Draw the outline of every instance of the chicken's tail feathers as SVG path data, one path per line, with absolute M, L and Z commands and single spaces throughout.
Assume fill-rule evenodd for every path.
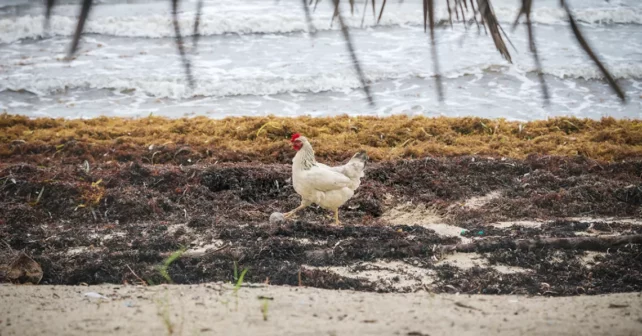
M 365 166 L 365 164 L 369 159 L 369 158 L 366 151 L 365 150 L 361 150 L 363 151 L 360 151 L 353 156 L 351 160 L 358 160 L 364 163 Z

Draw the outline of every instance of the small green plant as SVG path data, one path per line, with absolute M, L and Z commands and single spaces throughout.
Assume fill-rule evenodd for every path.
M 236 283 L 234 287 L 234 293 L 236 294 L 242 285 L 244 280 L 244 276 L 245 276 L 248 270 L 246 267 L 241 273 L 239 277 L 237 278 Z
M 158 270 L 161 276 L 169 283 L 173 283 L 173 281 L 168 272 L 169 266 L 178 259 L 179 259 L 186 250 L 187 249 L 186 247 L 182 247 L 182 248 L 172 253 L 169 257 L 165 259 L 161 265 L 159 265 Z
M 244 280 L 244 278 L 248 270 L 249 269 L 245 268 L 241 272 L 239 276 L 238 271 L 238 266 L 236 260 L 234 263 L 234 274 L 235 284 L 233 289 L 233 293 L 235 298 L 235 310 L 239 311 L 238 310 L 238 291 L 242 285 Z
M 165 298 L 156 302 L 157 304 L 158 310 L 158 314 L 161 318 L 164 325 L 167 331 L 168 335 L 172 335 L 174 332 L 174 325 L 171 321 L 170 316 L 169 302 L 167 297 L 167 293 L 166 292 Z
M 269 302 L 267 298 L 263 298 L 262 300 L 261 311 L 263 318 L 264 322 L 268 320 L 268 308 Z
M 238 278 L 238 266 L 237 261 L 234 261 L 233 266 L 233 276 L 234 282 L 237 282 Z

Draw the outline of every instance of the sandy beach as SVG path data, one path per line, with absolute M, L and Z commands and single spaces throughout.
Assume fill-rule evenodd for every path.
M 0 307 L 0 334 L 5 335 L 98 335 L 102 334 L 139 335 L 404 335 L 412 336 L 427 335 L 638 335 L 642 329 L 642 299 L 639 293 L 554 298 L 507 295 L 503 296 L 431 294 L 424 292 L 404 294 L 384 294 L 328 290 L 300 287 L 274 286 L 242 287 L 235 296 L 233 286 L 217 283 L 195 285 L 165 285 L 152 287 L 103 285 L 97 286 L 0 286 L 0 293 L 3 303 Z M 90 297 L 87 293 L 98 293 L 105 298 Z

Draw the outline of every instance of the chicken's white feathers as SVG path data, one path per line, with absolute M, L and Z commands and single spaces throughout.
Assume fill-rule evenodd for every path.
M 342 205 L 354 195 L 354 191 L 360 186 L 360 180 L 364 175 L 365 164 L 368 158 L 364 151 L 355 154 L 347 164 L 340 166 L 332 167 L 316 162 L 313 149 L 308 141 L 304 136 L 297 137 L 303 145 L 293 159 L 292 177 L 294 189 L 306 202 L 315 203 L 327 209 L 336 209 Z
M 346 187 L 349 187 L 353 182 L 345 175 L 328 168 L 327 166 L 324 167 L 317 164 L 308 170 L 304 170 L 301 174 L 300 178 L 305 179 L 305 183 L 312 188 L 319 191 L 329 191 Z

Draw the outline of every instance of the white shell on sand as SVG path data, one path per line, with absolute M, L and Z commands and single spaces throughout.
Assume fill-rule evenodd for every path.
M 269 222 L 272 224 L 280 224 L 284 222 L 285 222 L 285 218 L 283 214 L 279 212 L 275 212 L 271 214 L 269 218 Z

